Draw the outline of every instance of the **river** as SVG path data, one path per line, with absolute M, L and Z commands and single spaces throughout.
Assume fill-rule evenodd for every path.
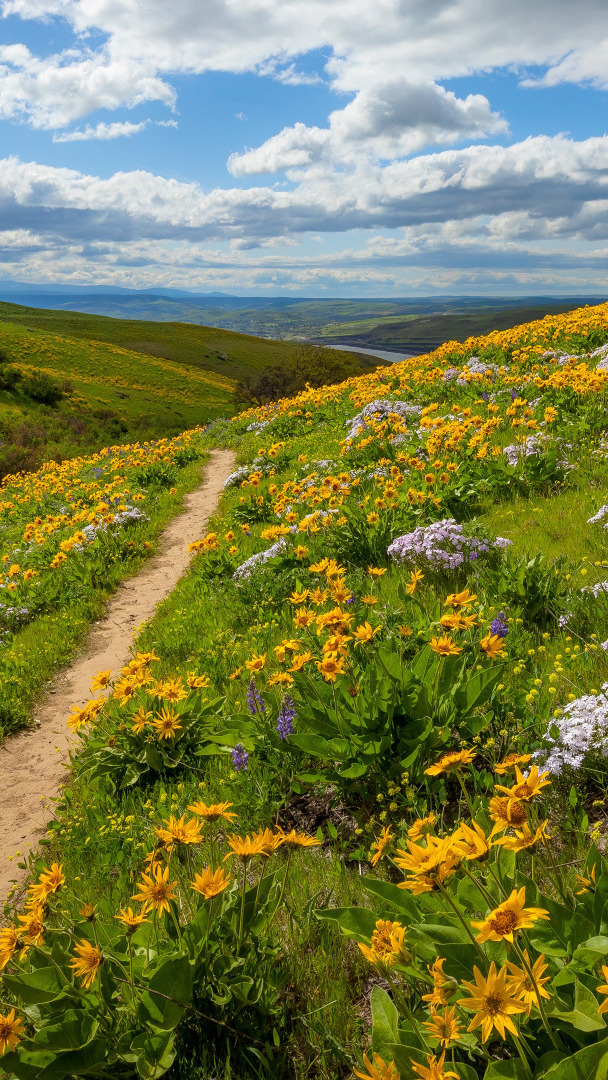
M 354 345 L 332 344 L 325 343 L 325 347 L 334 349 L 376 357 L 394 363 L 396 363 L 419 354 L 408 352 L 399 352 L 393 351 L 372 349 L 365 347 L 359 347 Z

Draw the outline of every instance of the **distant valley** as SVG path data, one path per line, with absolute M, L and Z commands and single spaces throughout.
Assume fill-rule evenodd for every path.
M 468 336 L 484 334 L 493 329 L 507 329 L 525 322 L 603 301 L 604 296 L 574 297 L 429 297 L 401 299 L 310 299 L 294 297 L 244 297 L 215 294 L 202 295 L 172 290 L 133 290 L 104 287 L 33 286 L 15 283 L 0 283 L 0 299 L 32 308 L 43 308 L 65 313 L 76 312 L 139 322 L 159 322 L 186 323 L 217 328 L 268 339 L 346 345 L 353 349 L 365 348 L 414 353 L 428 352 L 446 340 L 465 340 Z M 50 328 L 50 317 L 45 320 L 45 327 Z

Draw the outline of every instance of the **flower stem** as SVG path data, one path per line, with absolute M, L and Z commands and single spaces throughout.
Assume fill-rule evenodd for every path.
M 485 961 L 486 957 L 478 942 L 476 940 L 462 913 L 456 904 L 449 895 L 443 885 L 437 880 L 437 885 L 445 899 L 453 910 L 476 950 L 480 958 Z

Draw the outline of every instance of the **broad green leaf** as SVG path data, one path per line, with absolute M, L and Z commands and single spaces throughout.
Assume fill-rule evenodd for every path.
M 66 1011 L 60 1023 L 43 1026 L 36 1033 L 36 1045 L 41 1049 L 47 1049 L 55 1051 L 80 1048 L 90 1041 L 98 1027 L 98 1021 L 90 1014 L 81 1009 Z
M 50 1001 L 66 992 L 66 984 L 55 967 L 42 967 L 32 972 L 15 975 L 4 975 L 3 981 L 7 988 L 11 991 L 25 1004 L 41 1004 Z
M 526 1080 L 527 1075 L 523 1063 L 518 1058 L 505 1061 L 496 1061 L 491 1063 L 486 1070 L 483 1080 Z
M 555 1064 L 542 1074 L 544 1080 L 605 1080 L 608 1076 L 608 1039 L 603 1039 L 602 1041 L 585 1047 L 568 1057 Z
M 163 1030 L 173 1030 L 183 1015 L 185 1006 L 190 1003 L 192 996 L 192 974 L 188 956 L 170 958 L 159 966 L 148 983 L 146 990 L 142 992 L 138 1014 L 143 1023 L 148 1023 L 155 1028 Z
M 387 1061 L 387 1046 L 398 1041 L 398 1026 L 399 1018 L 397 1010 L 392 1000 L 384 989 L 375 985 L 370 996 L 370 1000 L 372 1016 L 372 1049 L 374 1053 L 378 1053 L 383 1059 Z
M 375 929 L 377 917 L 373 912 L 363 908 L 352 907 L 344 908 L 315 909 L 315 914 L 317 918 L 336 922 L 345 936 L 352 936 L 369 940 Z

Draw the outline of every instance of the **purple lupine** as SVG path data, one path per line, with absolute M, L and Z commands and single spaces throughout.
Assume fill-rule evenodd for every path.
M 511 392 L 511 402 L 515 401 L 517 399 L 518 395 L 518 390 L 514 388 Z
M 276 728 L 280 738 L 284 740 L 293 733 L 293 722 L 296 717 L 295 703 L 289 694 L 285 694 L 281 702 L 277 722 Z
M 490 629 L 490 634 L 505 639 L 509 633 L 504 611 L 501 610 L 497 615 L 491 624 Z
M 248 710 L 251 716 L 252 715 L 260 714 L 266 711 L 266 704 L 258 692 L 254 679 L 252 679 L 249 684 L 246 696 Z
M 232 751 L 232 756 L 233 766 L 236 771 L 247 771 L 249 757 L 250 755 L 245 749 L 242 743 L 237 743 Z

